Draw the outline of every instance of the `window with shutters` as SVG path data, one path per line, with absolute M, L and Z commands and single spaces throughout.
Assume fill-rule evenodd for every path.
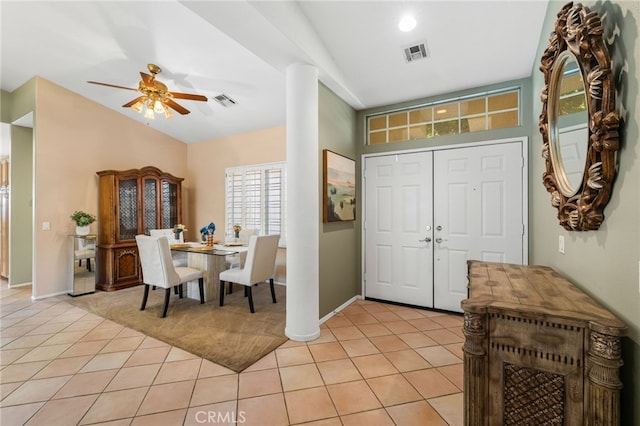
M 280 234 L 280 246 L 286 246 L 286 219 L 285 214 L 286 164 L 282 162 L 230 168 L 225 169 L 226 183 L 226 210 L 225 231 L 226 235 L 232 235 L 234 224 L 238 224 L 244 229 L 256 229 L 258 235 L 265 235 Z

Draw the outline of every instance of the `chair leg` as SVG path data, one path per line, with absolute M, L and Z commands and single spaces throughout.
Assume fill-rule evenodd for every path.
M 204 294 L 203 277 L 199 278 L 199 287 L 200 303 L 203 304 L 204 304 Z
M 233 291 L 233 287 L 232 289 L 233 283 L 231 282 L 229 282 L 229 286 L 228 289 L 227 294 L 231 294 Z
M 178 290 L 177 286 L 175 287 L 174 288 L 174 294 L 178 294 Z
M 165 291 L 164 305 L 162 314 L 162 318 L 166 317 L 167 312 L 168 308 L 169 301 L 171 293 L 171 289 L 169 288 L 168 287 Z
M 274 285 L 274 281 L 272 277 L 269 281 L 270 283 L 270 287 L 272 299 L 273 303 L 277 303 L 276 299 Z
M 146 305 L 148 298 L 149 290 L 150 286 L 147 284 L 145 284 L 144 292 L 143 294 L 143 298 L 140 310 L 145 310 Z
M 179 298 L 182 299 L 183 297 L 183 284 L 180 284 L 178 287 Z
M 244 288 L 244 297 L 248 297 L 248 288 L 251 288 L 246 286 Z
M 249 304 L 251 313 L 255 313 L 254 308 L 252 294 L 252 290 L 251 286 L 246 286 L 245 288 L 248 294 Z
M 225 283 L 226 282 L 221 280 L 219 285 L 220 291 L 219 302 L 219 306 L 223 306 L 224 302 Z

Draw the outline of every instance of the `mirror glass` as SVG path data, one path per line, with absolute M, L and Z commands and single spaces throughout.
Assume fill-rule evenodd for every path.
M 84 294 L 95 292 L 96 270 L 96 235 L 71 235 L 69 238 L 69 258 L 71 262 L 69 271 L 71 284 L 71 288 L 69 294 L 72 296 L 78 296 Z
M 550 127 L 550 148 L 558 185 L 561 192 L 568 197 L 575 195 L 580 188 L 584 175 L 589 138 L 588 123 L 588 110 L 582 73 L 575 57 L 572 53 L 565 51 L 558 57 L 556 67 L 552 75 L 551 105 L 549 121 Z

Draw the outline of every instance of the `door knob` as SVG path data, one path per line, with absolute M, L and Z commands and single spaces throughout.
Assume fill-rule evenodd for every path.
M 439 226 L 436 227 L 437 232 L 438 231 L 440 231 L 444 228 L 443 227 L 439 225 Z
M 426 239 L 419 240 L 419 242 L 431 242 L 431 238 L 429 237 L 424 238 Z
M 436 243 L 441 243 L 445 241 L 447 241 L 447 240 L 439 237 L 435 239 Z

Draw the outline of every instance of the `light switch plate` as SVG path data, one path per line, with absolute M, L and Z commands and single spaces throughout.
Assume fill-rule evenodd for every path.
M 50 230 L 50 223 L 48 222 L 42 222 L 42 230 Z
M 564 254 L 565 254 L 565 245 L 564 236 L 560 235 L 562 236 L 559 236 L 559 245 L 558 247 L 559 253 Z

